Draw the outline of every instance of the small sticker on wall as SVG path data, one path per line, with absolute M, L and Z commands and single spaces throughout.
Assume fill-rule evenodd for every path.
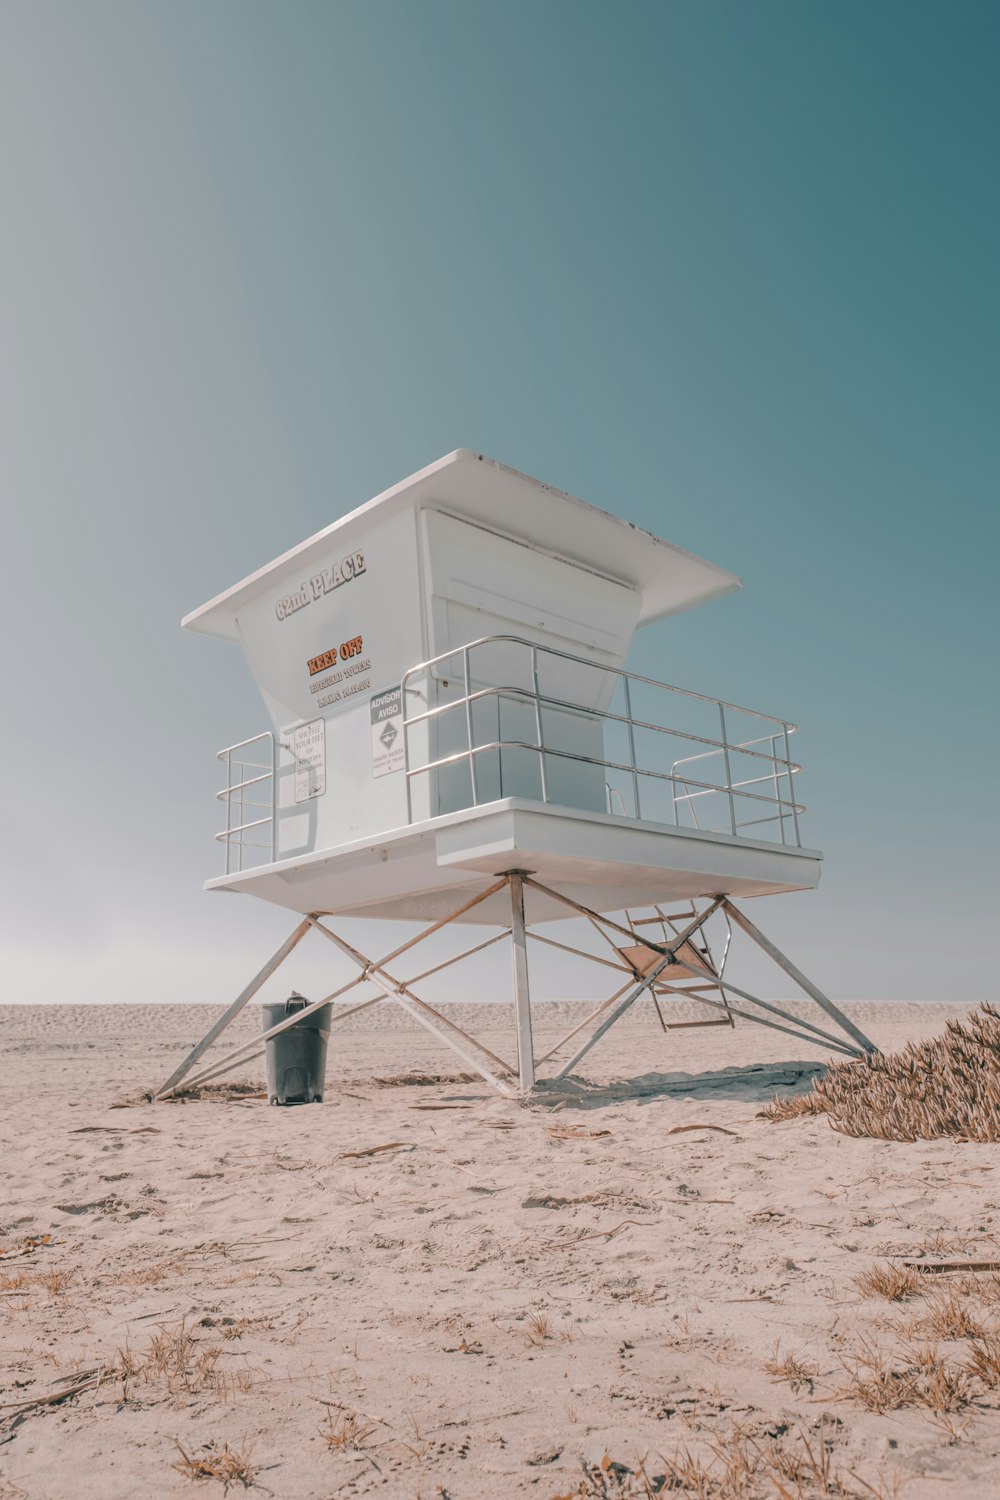
M 324 719 L 318 719 L 297 727 L 291 734 L 291 747 L 294 760 L 294 801 L 300 803 L 324 794 L 326 774 L 326 728 Z
M 405 761 L 402 712 L 401 687 L 395 687 L 374 696 L 370 699 L 371 716 L 372 772 L 373 778 L 404 770 Z

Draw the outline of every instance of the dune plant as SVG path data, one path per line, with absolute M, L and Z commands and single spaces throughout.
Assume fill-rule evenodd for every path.
M 762 1112 L 763 1117 L 777 1121 L 812 1115 L 826 1115 L 834 1129 L 846 1135 L 904 1141 L 948 1137 L 977 1142 L 1000 1142 L 1000 1011 L 985 1003 L 963 1020 L 949 1021 L 942 1037 L 909 1044 L 896 1054 L 872 1054 L 853 1062 L 832 1064 L 807 1094 L 788 1099 L 774 1099 Z

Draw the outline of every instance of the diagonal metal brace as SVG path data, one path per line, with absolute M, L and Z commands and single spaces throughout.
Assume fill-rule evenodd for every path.
M 513 1097 L 516 1091 L 505 1081 L 498 1077 L 467 1049 L 469 1045 L 487 1056 L 509 1075 L 513 1070 L 510 1066 L 475 1039 L 448 1020 L 384 970 L 380 964 L 372 963 L 349 943 L 316 919 L 312 919 L 315 929 L 356 962 L 363 971 L 366 981 L 383 991 L 384 995 L 395 1000 L 426 1028 L 442 1040 L 500 1093 Z M 454 1033 L 461 1041 L 454 1041 L 446 1032 Z M 435 1026 L 431 1017 L 440 1024 Z
M 834 1020 L 850 1036 L 857 1042 L 865 1053 L 876 1054 L 881 1050 L 779 950 L 728 897 L 722 897 L 722 906 L 728 916 Z
M 615 1006 L 578 1051 L 553 1077 L 557 1080 L 566 1076 L 606 1032 L 656 980 L 665 969 L 677 962 L 676 952 L 708 919 L 721 905 L 724 898 L 716 897 L 704 911 L 696 916 L 670 943 L 656 950 L 664 955 L 626 996 Z

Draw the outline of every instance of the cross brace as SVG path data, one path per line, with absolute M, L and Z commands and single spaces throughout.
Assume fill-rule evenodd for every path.
M 219 1077 L 258 1056 L 264 1043 L 358 987 L 368 985 L 378 992 L 355 1005 L 337 1006 L 330 1019 L 334 1025 L 387 998 L 396 1002 L 502 1095 L 526 1097 L 536 1085 L 538 1069 L 592 1025 L 583 1043 L 550 1078 L 559 1080 L 573 1071 L 583 1058 L 642 996 L 682 995 L 730 1018 L 739 1017 L 853 1057 L 878 1051 L 864 1033 L 787 958 L 726 895 L 718 895 L 700 911 L 669 916 L 663 943 L 637 931 L 658 917 L 624 925 L 539 882 L 524 871 L 506 872 L 481 892 L 378 960 L 369 959 L 316 915 L 308 914 L 154 1095 L 159 1100 Z M 516 1066 L 503 1058 L 415 993 L 412 985 L 472 956 L 506 937 L 510 938 L 517 1050 Z M 358 972 L 332 992 L 293 1013 L 257 1037 L 195 1072 L 196 1064 L 309 932 L 317 931 L 355 965 Z M 534 1051 L 529 976 L 529 937 L 628 975 L 628 981 L 538 1058 Z M 704 926 L 719 912 L 736 925 L 792 979 L 838 1029 L 837 1035 L 737 986 L 707 960 L 703 967 L 691 942 L 696 936 L 708 954 Z M 399 979 L 387 966 L 506 887 L 510 901 L 509 923 L 499 933 L 407 980 Z M 606 958 L 531 932 L 525 921 L 524 893 L 535 890 L 587 920 L 605 939 L 612 953 Z M 641 971 L 623 956 L 622 937 L 649 956 Z M 738 996 L 746 1005 L 736 1009 L 729 996 Z

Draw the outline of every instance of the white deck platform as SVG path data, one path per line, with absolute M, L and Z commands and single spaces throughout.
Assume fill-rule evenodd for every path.
M 340 846 L 211 880 L 206 889 L 242 891 L 299 913 L 435 921 L 509 870 L 526 871 L 585 907 L 605 911 L 722 894 L 742 898 L 817 887 L 822 857 L 818 851 L 546 804 L 511 797 L 406 826 L 370 840 Z M 503 891 L 471 911 L 464 920 L 479 925 L 508 924 L 509 900 Z M 525 914 L 529 925 L 567 917 L 565 906 L 528 889 Z

